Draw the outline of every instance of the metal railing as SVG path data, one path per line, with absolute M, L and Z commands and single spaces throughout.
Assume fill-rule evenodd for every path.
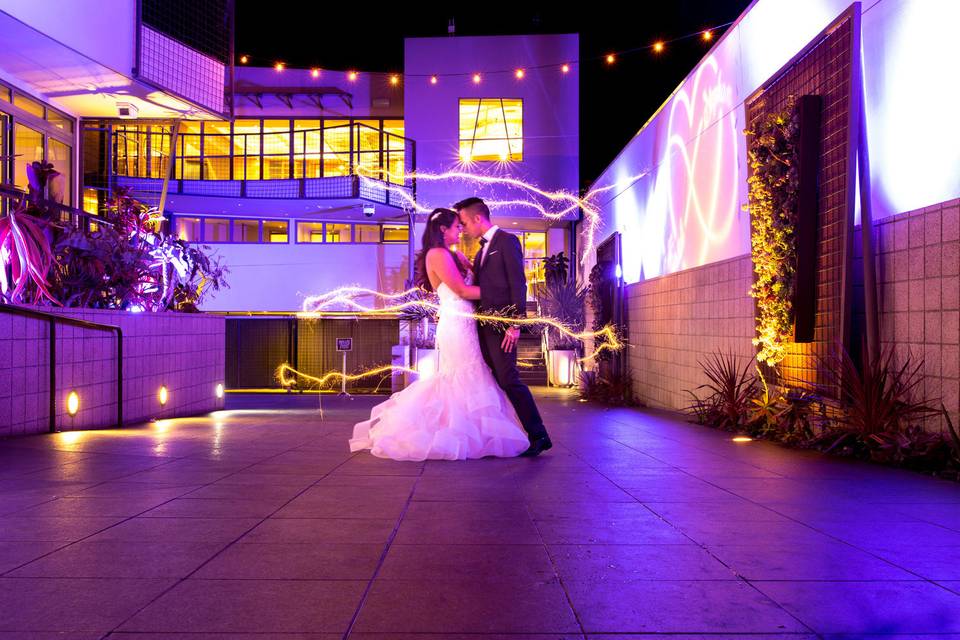
M 57 381 L 56 372 L 57 363 L 56 354 L 56 326 L 60 324 L 107 332 L 114 332 L 117 337 L 117 424 L 118 428 L 123 426 L 123 336 L 121 327 L 76 319 L 5 304 L 0 304 L 0 312 L 27 318 L 45 321 L 49 323 L 49 359 L 50 379 L 49 402 L 49 432 L 56 432 Z

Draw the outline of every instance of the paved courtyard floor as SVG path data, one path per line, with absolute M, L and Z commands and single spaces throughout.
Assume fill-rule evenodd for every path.
M 46 435 L 0 441 L 0 639 L 338 639 L 624 639 L 671 633 L 670 638 L 960 637 L 960 485 L 896 470 L 832 459 L 760 442 L 732 443 L 730 435 L 689 424 L 664 413 L 581 404 L 570 394 L 542 390 L 538 397 L 557 446 L 541 458 L 459 462 L 399 463 L 348 452 L 346 442 L 353 423 L 365 417 L 377 398 L 325 399 L 325 420 L 314 409 L 317 397 L 231 397 L 229 411 L 117 430 Z

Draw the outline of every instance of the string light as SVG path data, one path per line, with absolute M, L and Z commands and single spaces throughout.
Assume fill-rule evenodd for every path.
M 398 75 L 395 74 L 390 77 L 390 84 L 393 86 L 397 86 L 399 83 L 400 79 Z
M 352 71 L 348 72 L 348 80 L 352 82 L 357 80 L 358 78 L 358 73 L 355 71 Z
M 571 62 L 582 64 L 593 60 L 604 60 L 608 66 L 615 64 L 621 56 L 648 50 L 658 53 L 665 51 L 666 46 L 672 43 L 692 38 L 698 38 L 708 43 L 714 39 L 716 31 L 721 30 L 731 25 L 734 21 L 725 23 L 679 36 L 671 39 L 658 41 L 652 44 L 608 53 L 594 57 L 559 63 L 548 63 L 521 68 L 486 70 L 483 74 L 501 74 L 510 73 L 519 78 L 524 78 L 528 70 L 556 69 L 565 74 L 571 72 Z M 440 76 L 449 77 L 471 76 L 474 83 L 479 84 L 481 80 L 481 74 L 476 72 L 468 73 L 422 74 L 405 74 L 409 77 L 424 77 L 429 78 L 431 84 L 437 84 Z M 244 53 L 239 59 L 241 64 L 248 64 L 252 57 Z M 348 71 L 348 77 L 352 82 L 357 79 L 357 71 Z M 286 66 L 282 63 L 275 63 L 275 67 L 279 71 Z
M 311 69 L 311 75 L 313 78 L 317 78 L 320 76 L 320 72 L 318 68 L 315 68 Z

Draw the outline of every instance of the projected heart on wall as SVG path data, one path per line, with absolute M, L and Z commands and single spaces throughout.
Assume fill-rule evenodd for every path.
M 667 126 L 667 140 L 662 159 L 659 180 L 665 180 L 666 196 L 668 211 L 663 270 L 667 272 L 699 265 L 718 259 L 718 250 L 729 241 L 739 213 L 740 170 L 738 160 L 738 131 L 733 87 L 725 81 L 722 70 L 715 57 L 710 56 L 700 66 L 692 81 L 678 91 L 672 100 Z

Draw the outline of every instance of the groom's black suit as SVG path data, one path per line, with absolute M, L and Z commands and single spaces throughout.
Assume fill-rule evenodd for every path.
M 483 242 L 473 264 L 476 283 L 481 288 L 481 298 L 478 304 L 478 311 L 482 313 L 501 313 L 508 309 L 513 317 L 524 317 L 526 306 L 526 282 L 523 263 L 523 254 L 519 239 L 507 232 L 497 230 L 490 241 L 485 260 L 481 261 L 483 253 Z M 532 440 L 546 436 L 546 430 L 531 393 L 526 385 L 521 382 L 517 365 L 517 348 L 508 353 L 501 346 L 505 330 L 502 324 L 478 323 L 479 342 L 483 357 L 492 370 L 499 386 L 504 390 L 515 409 L 522 425 Z

